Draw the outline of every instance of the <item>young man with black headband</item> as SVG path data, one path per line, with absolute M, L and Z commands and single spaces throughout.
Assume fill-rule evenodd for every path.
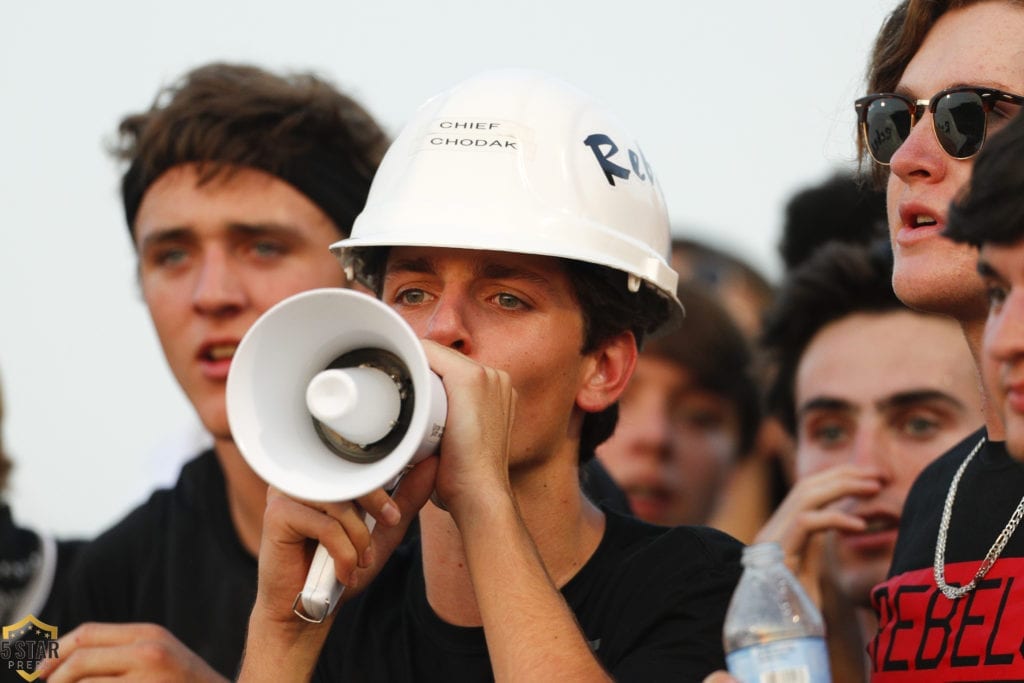
M 156 492 L 148 501 L 84 549 L 72 577 L 74 589 L 57 622 L 63 631 L 85 621 L 94 622 L 65 636 L 78 647 L 77 656 L 59 676 L 82 677 L 94 674 L 139 676 L 159 671 L 178 679 L 233 677 L 240 661 L 247 619 L 256 590 L 256 555 L 261 533 L 267 486 L 243 461 L 230 435 L 225 406 L 225 384 L 232 356 L 239 341 L 259 315 L 286 296 L 311 288 L 344 286 L 347 282 L 327 247 L 348 234 L 355 216 L 363 207 L 371 181 L 388 139 L 364 108 L 311 73 L 279 76 L 251 66 L 211 64 L 193 70 L 160 94 L 151 109 L 122 119 L 117 157 L 129 163 L 121 185 L 127 223 L 138 258 L 139 285 L 170 368 L 213 439 L 213 447 L 185 465 L 175 488 Z

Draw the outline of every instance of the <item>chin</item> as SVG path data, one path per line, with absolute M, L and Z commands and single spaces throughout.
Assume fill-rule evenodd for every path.
M 852 569 L 846 568 L 840 570 L 835 578 L 835 583 L 840 595 L 851 604 L 860 607 L 871 608 L 870 598 L 872 589 L 879 584 L 885 581 L 888 570 L 887 566 L 880 569 L 876 567 L 865 567 Z

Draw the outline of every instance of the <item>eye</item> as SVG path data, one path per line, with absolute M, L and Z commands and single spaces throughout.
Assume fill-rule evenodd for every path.
M 809 424 L 806 430 L 807 438 L 818 447 L 828 449 L 842 447 L 849 439 L 849 428 L 843 421 L 832 419 L 816 420 Z
M 688 424 L 698 431 L 713 431 L 722 428 L 726 421 L 725 415 L 720 411 L 710 409 L 698 408 L 694 408 L 683 406 L 677 406 L 672 412 L 672 417 L 673 421 Z
M 1001 306 L 1006 300 L 1008 293 L 1006 289 L 996 283 L 990 282 L 985 285 L 986 294 L 989 304 L 990 312 L 998 311 Z
M 903 420 L 900 426 L 902 433 L 913 438 L 920 439 L 925 439 L 933 437 L 941 426 L 939 420 L 931 416 L 918 414 L 906 416 Z
M 259 258 L 267 259 L 283 255 L 286 251 L 284 245 L 276 241 L 263 239 L 254 241 L 250 247 L 252 253 Z
M 180 266 L 185 263 L 189 255 L 188 250 L 182 247 L 174 247 L 166 246 L 155 250 L 150 254 L 149 259 L 155 266 L 162 268 L 174 268 Z
M 526 309 L 527 305 L 521 299 L 514 295 L 506 292 L 501 292 L 494 296 L 494 301 L 502 308 L 512 310 L 519 310 Z
M 396 294 L 394 299 L 396 303 L 407 305 L 418 305 L 423 303 L 426 301 L 427 295 L 422 289 L 410 288 L 401 291 Z

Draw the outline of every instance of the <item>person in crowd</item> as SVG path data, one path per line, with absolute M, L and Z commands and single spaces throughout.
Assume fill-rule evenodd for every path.
M 11 507 L 3 500 L 3 494 L 8 488 L 10 475 L 14 464 L 5 447 L 0 429 L 0 625 L 11 625 L 29 616 L 34 616 L 47 623 L 52 623 L 50 612 L 54 603 L 59 602 L 67 588 L 67 571 L 81 545 L 81 540 L 57 540 L 44 531 L 19 525 L 14 518 Z M 0 428 L 3 422 L 4 410 L 3 395 L 0 391 Z
M 53 676 L 55 680 L 104 675 L 214 680 L 236 675 L 242 654 L 247 619 L 256 593 L 257 563 L 267 486 L 244 461 L 232 439 L 226 415 L 225 385 L 233 354 L 246 331 L 263 312 L 289 295 L 313 288 L 346 286 L 346 279 L 329 251 L 329 244 L 348 235 L 388 141 L 384 132 L 361 105 L 312 72 L 278 75 L 251 65 L 212 63 L 195 68 L 159 93 L 150 109 L 123 118 L 115 156 L 127 165 L 120 185 L 127 226 L 138 260 L 138 282 L 170 369 L 213 439 L 213 447 L 186 463 L 174 488 L 160 491 L 81 551 L 70 579 L 74 586 L 56 614 L 62 632 L 87 622 L 64 637 L 62 645 L 75 656 Z
M 775 295 L 774 286 L 758 269 L 739 256 L 730 251 L 691 237 L 675 236 L 672 241 L 671 265 L 679 274 L 680 281 L 686 283 L 691 282 L 708 290 L 716 296 L 751 343 L 755 342 L 760 333 L 764 311 L 771 305 Z
M 787 202 L 778 250 L 787 271 L 796 267 L 823 245 L 838 242 L 857 244 L 868 244 L 887 235 L 885 193 L 851 174 L 837 172 L 824 181 L 794 193 Z
M 823 610 L 834 681 L 864 681 L 869 673 L 866 646 L 878 628 L 871 606 L 871 589 L 887 577 L 906 492 L 923 468 L 982 424 L 981 399 L 969 349 L 956 323 L 947 317 L 910 310 L 896 298 L 891 285 L 892 257 L 887 244 L 864 245 L 826 244 L 788 274 L 780 288 L 778 299 L 766 322 L 764 345 L 778 369 L 768 394 L 768 406 L 796 439 L 796 484 L 756 538 L 758 542 L 775 541 L 782 545 L 788 564 Z
M 709 524 L 721 502 L 721 495 L 737 462 L 750 453 L 760 422 L 760 398 L 754 375 L 752 354 L 746 338 L 716 299 L 702 288 L 686 282 L 678 287 L 678 296 L 687 310 L 686 325 L 647 344 L 638 358 L 636 369 L 619 403 L 619 419 L 614 433 L 597 451 L 597 455 L 617 483 L 626 491 L 633 513 L 647 521 L 661 525 Z M 712 522 L 713 526 L 738 537 L 735 529 Z
M 672 244 L 672 264 L 679 272 L 681 281 L 702 288 L 716 298 L 728 312 L 747 338 L 754 354 L 753 370 L 756 381 L 763 388 L 772 372 L 757 351 L 765 313 L 775 299 L 775 286 L 754 266 L 734 253 L 691 238 L 676 237 Z M 791 439 L 775 418 L 766 415 L 761 421 L 748 457 L 741 458 L 733 469 L 721 495 L 721 500 L 708 524 L 726 530 L 744 542 L 750 542 L 784 497 L 792 482 L 794 446 Z
M 431 368 L 442 378 L 449 405 L 438 457 L 429 457 L 408 473 L 392 499 L 380 489 L 355 501 L 310 506 L 273 490 L 268 500 L 260 558 L 260 578 L 240 680 L 277 680 L 284 673 L 299 678 L 391 680 L 693 680 L 721 665 L 723 616 L 740 572 L 738 542 L 713 528 L 657 526 L 595 507 L 581 492 L 577 468 L 614 429 L 615 407 L 634 369 L 639 345 L 647 335 L 668 330 L 681 315 L 674 273 L 665 260 L 669 244 L 667 213 L 650 164 L 614 117 L 587 95 L 548 75 L 528 70 L 500 70 L 475 76 L 427 102 L 390 147 L 351 238 L 335 245 L 345 265 L 405 319 L 421 338 Z M 343 590 L 340 607 L 321 624 L 307 623 L 292 612 L 308 568 L 311 538 L 329 549 Z M 418 520 L 419 539 L 399 546 L 406 524 Z M 371 534 L 358 512 L 361 508 L 378 520 Z
M 882 631 L 872 653 L 877 667 L 885 676 L 903 661 L 918 670 L 935 670 L 942 678 L 963 668 L 984 680 L 1019 680 L 1024 672 L 1024 658 L 1019 647 L 1024 631 L 1024 606 L 1017 583 L 1024 563 L 1024 537 L 1015 529 L 1024 511 L 1024 443 L 1019 395 L 1024 344 L 1021 294 L 1024 290 L 1024 171 L 1020 162 L 1024 146 L 1024 117 L 1016 116 L 1001 133 L 993 135 L 977 158 L 967 191 L 950 206 L 945 236 L 980 249 L 976 268 L 989 303 L 980 364 L 990 399 L 1004 426 L 1006 453 L 974 448 L 963 458 L 943 458 L 925 472 L 915 486 L 912 511 L 925 531 L 919 538 L 908 537 L 892 566 L 892 576 L 876 593 L 876 602 L 884 616 L 901 609 L 923 610 L 934 619 L 938 613 L 958 630 L 949 657 L 939 648 L 950 636 L 935 634 L 911 657 L 897 629 Z M 927 595 L 931 605 L 917 603 Z
M 899 4 L 883 25 L 873 51 L 868 76 L 868 95 L 856 102 L 863 151 L 873 161 L 876 176 L 886 181 L 889 230 L 895 257 L 893 284 L 896 294 L 910 307 L 951 316 L 959 322 L 976 363 L 982 356 L 982 341 L 989 308 L 986 290 L 977 273 L 977 248 L 945 237 L 949 204 L 967 186 L 977 152 L 1019 111 L 1024 100 L 1024 54 L 1017 47 L 1024 24 L 1024 5 L 1006 0 L 967 2 L 908 0 Z M 873 681 L 962 679 L 983 680 L 1019 679 L 1024 671 L 1021 661 L 997 646 L 1015 638 L 1014 649 L 1021 641 L 1019 628 L 1008 626 L 1005 632 L 996 627 L 1004 612 L 1002 605 L 1021 601 L 1011 591 L 1012 575 L 994 571 L 989 562 L 959 562 L 948 555 L 947 548 L 962 548 L 964 543 L 985 545 L 994 560 L 1014 509 L 972 510 L 965 526 L 953 527 L 943 511 L 961 489 L 974 487 L 979 470 L 1015 467 L 1005 447 L 1003 425 L 992 396 L 984 396 L 985 427 L 966 438 L 923 471 L 908 495 L 888 580 L 873 591 L 873 604 L 879 617 L 879 632 L 870 647 Z M 956 476 L 965 461 L 974 465 Z M 975 555 L 957 555 L 959 561 Z

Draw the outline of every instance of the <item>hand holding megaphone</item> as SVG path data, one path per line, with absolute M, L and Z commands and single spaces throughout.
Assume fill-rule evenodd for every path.
M 227 386 L 228 417 L 234 441 L 248 463 L 265 481 L 291 496 L 312 502 L 353 501 L 376 489 L 394 485 L 404 470 L 435 451 L 442 435 L 448 406 L 441 380 L 430 370 L 421 343 L 399 314 L 372 297 L 351 290 L 321 289 L 304 292 L 279 302 L 260 317 L 243 338 L 232 361 Z M 335 607 L 344 587 L 335 579 L 334 564 L 325 548 L 318 546 L 303 590 L 295 600 L 295 613 L 307 620 L 322 621 Z M 371 531 L 374 519 L 366 518 Z

